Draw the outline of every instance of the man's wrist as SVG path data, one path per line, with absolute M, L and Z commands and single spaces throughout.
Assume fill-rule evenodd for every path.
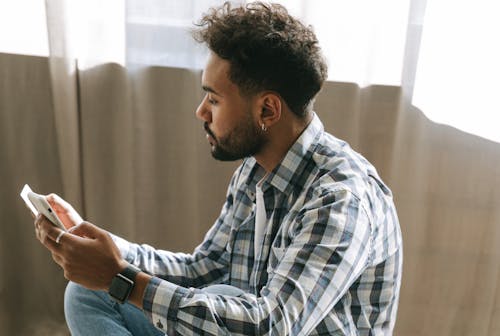
M 137 276 L 141 271 L 140 269 L 130 264 L 123 261 L 120 267 L 121 271 L 117 273 L 112 279 L 110 284 L 108 290 L 109 295 L 115 300 L 120 303 L 123 303 L 127 301 L 135 286 Z
M 138 307 L 139 309 L 143 309 L 143 300 L 146 289 L 152 277 L 152 276 L 144 272 L 140 272 L 136 277 L 136 282 L 134 287 L 129 297 L 129 303 L 131 303 Z

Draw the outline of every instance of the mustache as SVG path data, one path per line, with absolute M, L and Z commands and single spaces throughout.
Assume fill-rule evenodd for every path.
M 207 122 L 205 122 L 204 125 L 204 130 L 214 139 L 216 139 L 215 134 L 210 130 Z

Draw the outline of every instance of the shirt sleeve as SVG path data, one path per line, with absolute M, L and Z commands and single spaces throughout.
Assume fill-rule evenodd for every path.
M 196 248 L 192 254 L 178 253 L 156 249 L 150 245 L 131 243 L 124 239 L 110 233 L 113 240 L 119 249 L 123 258 L 128 262 L 138 267 L 143 271 L 158 278 L 188 287 L 198 287 L 223 282 L 228 273 L 229 254 L 226 248 L 231 228 L 231 214 L 233 210 L 233 188 L 237 174 L 235 173 L 228 188 L 226 199 L 221 212 L 213 227 L 208 231 L 202 243 Z
M 148 284 L 143 301 L 145 313 L 156 326 L 171 335 L 307 335 L 312 332 L 325 316 L 344 295 L 366 267 L 371 246 L 371 229 L 369 220 L 357 197 L 348 191 L 340 190 L 316 198 L 302 209 L 291 229 L 293 235 L 290 244 L 284 247 L 275 267 L 268 268 L 268 282 L 262 289 L 259 297 L 252 294 L 245 294 L 237 297 L 225 295 L 208 294 L 199 289 L 182 287 L 154 277 Z

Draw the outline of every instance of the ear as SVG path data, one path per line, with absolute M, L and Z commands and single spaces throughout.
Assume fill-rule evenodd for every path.
M 282 108 L 283 108 L 281 99 L 279 95 L 273 92 L 266 92 L 262 94 L 259 100 L 260 111 L 260 115 L 258 117 L 258 121 L 260 126 L 268 129 L 280 120 L 282 115 Z

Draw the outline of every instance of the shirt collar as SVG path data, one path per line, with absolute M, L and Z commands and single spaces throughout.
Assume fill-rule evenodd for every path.
M 263 181 L 262 188 L 264 192 L 271 185 L 285 194 L 290 188 L 297 187 L 301 189 L 307 177 L 302 174 L 309 163 L 319 136 L 323 133 L 324 129 L 322 122 L 314 112 L 312 120 L 289 150 L 283 159 Z M 256 161 L 254 157 L 246 158 L 245 164 L 247 167 L 248 177 L 246 183 L 251 190 L 255 190 L 255 185 L 265 176 L 265 171 Z

